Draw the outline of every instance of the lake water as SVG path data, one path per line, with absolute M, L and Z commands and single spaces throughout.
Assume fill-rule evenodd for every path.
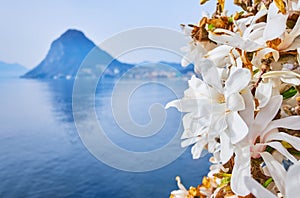
M 1 96 L 0 101 L 0 197 L 91 197 L 110 198 L 147 197 L 169 197 L 169 193 L 177 188 L 175 177 L 179 174 L 186 186 L 199 184 L 203 175 L 208 172 L 208 156 L 198 160 L 192 160 L 189 148 L 173 162 L 161 168 L 143 172 L 130 172 L 114 168 L 96 158 L 83 143 L 75 126 L 72 109 L 72 96 L 73 82 L 64 80 L 43 81 L 12 78 L 1 78 L 0 83 Z M 95 101 L 95 111 L 107 136 L 118 146 L 131 152 L 149 152 L 162 147 L 171 141 L 180 125 L 182 115 L 174 109 L 166 110 L 166 119 L 159 132 L 148 137 L 137 137 L 124 132 L 117 122 L 111 108 L 112 101 L 112 91 L 116 82 L 111 80 L 107 80 L 98 86 Z M 148 111 L 152 103 L 159 103 L 164 106 L 167 102 L 177 97 L 168 88 L 159 84 L 149 83 L 139 88 L 132 94 L 128 103 L 131 119 L 141 126 L 151 122 Z M 181 95 L 186 87 L 186 81 L 174 80 L 166 80 Z M 114 96 L 122 98 L 120 91 Z M 83 107 L 78 113 L 84 114 L 85 110 Z M 83 95 L 81 100 L 89 100 Z M 139 162 L 141 168 L 146 164 Z M 116 153 L 110 153 L 113 159 Z M 124 83 L 134 83 L 130 80 Z M 86 121 L 84 116 L 82 122 Z

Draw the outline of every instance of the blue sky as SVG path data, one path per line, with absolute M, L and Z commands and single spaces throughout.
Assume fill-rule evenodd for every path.
M 36 66 L 46 55 L 52 41 L 57 38 L 68 29 L 73 28 L 83 31 L 85 35 L 97 44 L 117 33 L 133 28 L 148 26 L 158 26 L 180 31 L 180 23 L 197 23 L 201 17 L 202 10 L 205 10 L 211 13 L 214 9 L 215 0 L 211 0 L 206 6 L 199 6 L 199 0 L 84 0 L 0 0 L 0 23 L 1 29 L 0 44 L 1 48 L 0 53 L 0 60 L 10 63 L 17 62 L 29 68 Z

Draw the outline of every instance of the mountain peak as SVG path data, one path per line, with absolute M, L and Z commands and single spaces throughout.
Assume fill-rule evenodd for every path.
M 54 41 L 52 43 L 47 55 L 43 61 L 32 70 L 25 74 L 23 77 L 30 78 L 52 78 L 69 76 L 73 76 L 75 75 L 83 60 L 86 56 L 96 45 L 84 35 L 84 33 L 78 30 L 70 29 L 65 32 L 58 38 Z
M 88 39 L 87 38 L 83 32 L 75 29 L 69 29 L 63 33 L 60 37 L 59 39 L 64 39 L 71 38 L 75 39 L 75 38 L 79 39 L 78 38 Z
M 63 33 L 62 36 L 64 35 L 71 34 L 79 34 L 83 35 L 85 34 L 81 31 L 76 29 L 69 29 Z
M 65 78 L 69 79 L 75 77 L 80 66 L 82 62 L 86 57 L 93 48 L 96 55 L 97 53 L 97 58 L 93 64 L 92 63 L 89 69 L 88 74 L 92 73 L 93 74 L 92 70 L 96 69 L 97 70 L 102 68 L 109 60 L 113 60 L 113 57 L 111 55 L 99 48 L 80 31 L 75 29 L 70 29 L 65 32 L 58 38 L 52 42 L 50 49 L 48 53 L 42 62 L 33 69 L 21 77 L 28 78 L 46 78 L 50 79 Z M 117 60 L 112 61 L 113 68 L 118 68 L 118 72 L 132 66 L 127 64 L 122 63 Z M 107 72 L 108 75 L 115 75 L 115 73 Z

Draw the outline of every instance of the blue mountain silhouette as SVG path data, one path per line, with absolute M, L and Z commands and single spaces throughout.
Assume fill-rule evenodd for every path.
M 24 72 L 28 71 L 28 69 L 21 65 L 16 63 L 11 63 L 13 64 L 7 63 L 0 61 L 0 77 L 11 77 L 15 76 L 16 77 L 20 75 L 26 73 Z
M 27 78 L 54 79 L 61 78 L 74 78 L 82 63 L 85 58 L 92 49 L 97 55 L 96 61 L 85 70 L 87 76 L 91 77 L 97 71 L 102 70 L 105 77 L 117 77 L 123 74 L 131 68 L 136 65 L 128 64 L 119 61 L 103 50 L 99 48 L 80 31 L 73 29 L 68 30 L 52 43 L 49 51 L 45 58 L 36 67 L 20 77 Z M 184 74 L 185 73 L 193 70 L 193 67 L 183 68 L 177 63 L 166 63 L 173 67 L 174 67 Z M 113 60 L 107 68 L 106 63 L 111 61 L 109 60 Z
M 52 43 L 49 51 L 44 60 L 33 69 L 21 77 L 28 78 L 60 78 L 75 77 L 78 70 L 82 62 L 89 52 L 96 47 L 98 51 L 97 53 L 101 61 L 105 62 L 105 60 L 112 60 L 113 58 L 108 53 L 104 51 L 99 48 L 80 31 L 72 29 L 68 30 Z M 112 64 L 117 65 L 119 67 L 127 68 L 131 65 L 114 60 Z

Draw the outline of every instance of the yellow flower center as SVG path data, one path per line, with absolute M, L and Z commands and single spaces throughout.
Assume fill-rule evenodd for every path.
M 217 102 L 221 104 L 224 103 L 225 103 L 225 96 L 222 94 L 220 94 L 217 98 Z

